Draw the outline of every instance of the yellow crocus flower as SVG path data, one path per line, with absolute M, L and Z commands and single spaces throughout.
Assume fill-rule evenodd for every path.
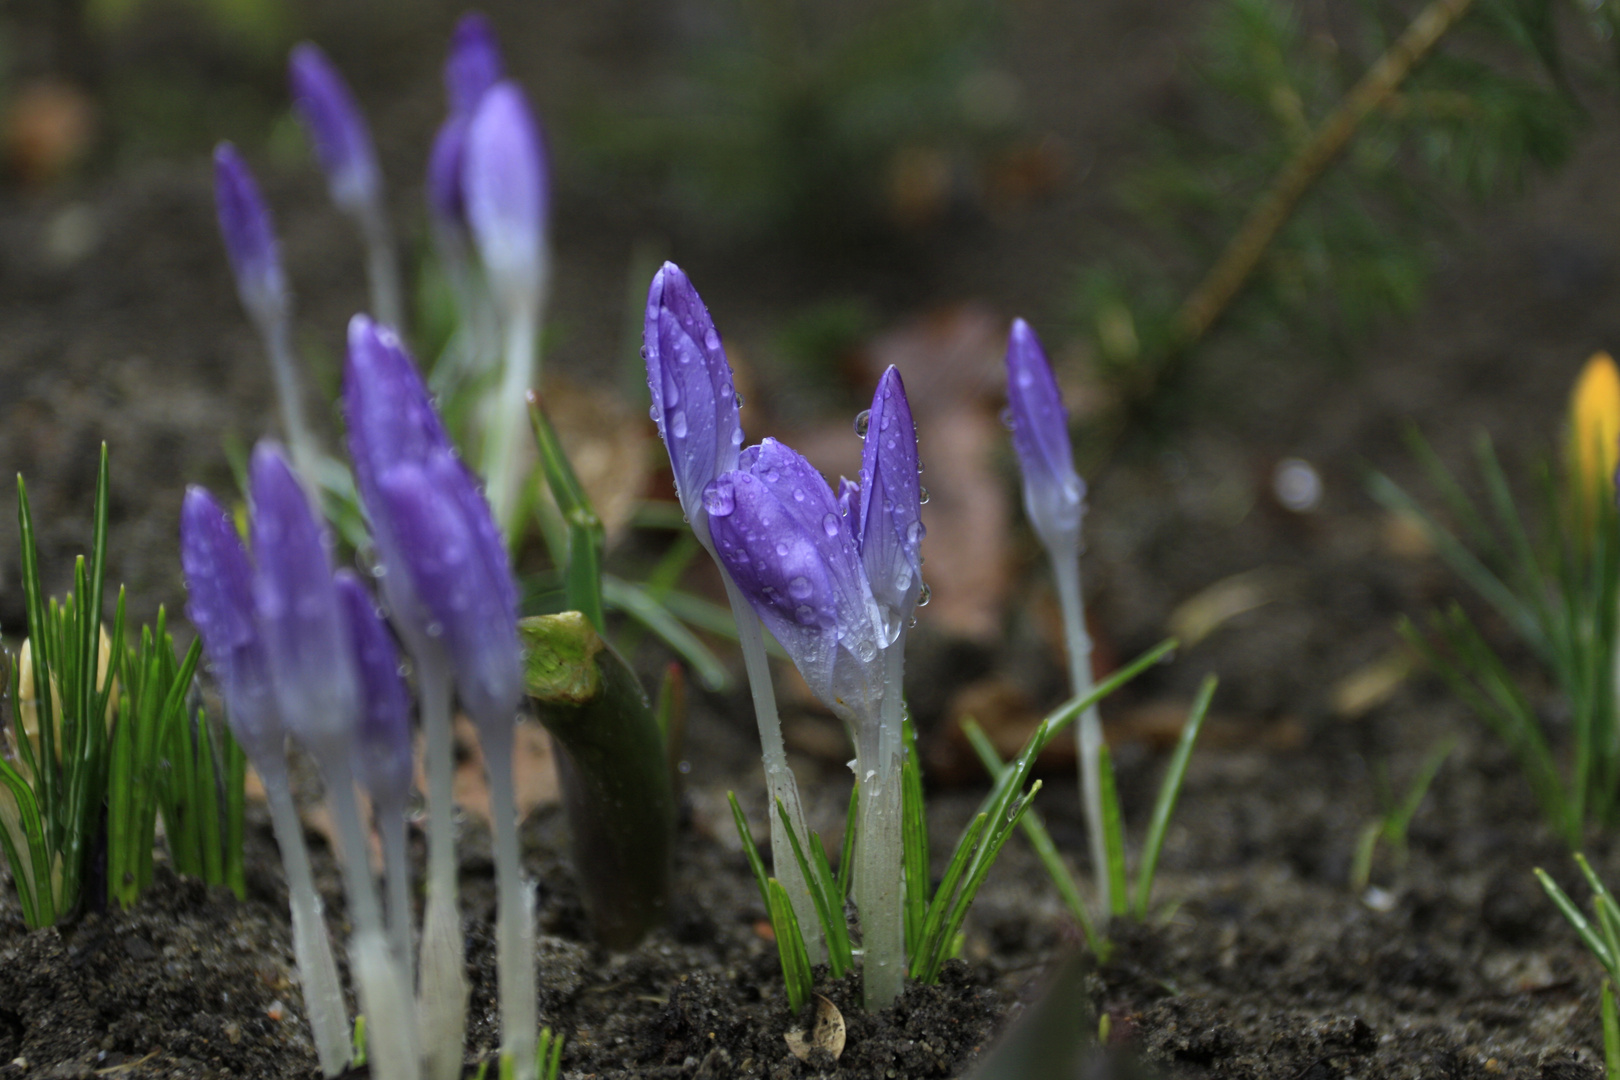
M 1615 471 L 1620 459 L 1620 370 L 1607 352 L 1598 352 L 1588 360 L 1576 383 L 1571 403 L 1572 439 L 1571 455 L 1583 492 L 1601 492 L 1605 498 L 1614 498 Z

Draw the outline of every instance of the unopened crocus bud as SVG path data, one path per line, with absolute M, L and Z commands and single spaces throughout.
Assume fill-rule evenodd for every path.
M 253 590 L 277 703 L 287 729 L 315 754 L 346 753 L 357 721 L 358 694 L 346 623 L 333 579 L 328 536 L 312 510 L 304 488 L 276 445 L 263 441 L 255 448 L 250 467 L 253 546 L 256 564 Z
M 860 554 L 874 596 L 884 616 L 885 646 L 899 637 L 915 608 L 922 587 L 920 544 L 925 531 L 921 523 L 921 492 L 916 428 L 898 369 L 890 365 L 881 378 L 872 402 L 864 439 L 859 516 L 849 524 L 853 533 L 860 538 Z
M 461 17 L 452 33 L 449 50 L 443 74 L 450 113 L 455 116 L 470 115 L 477 107 L 484 94 L 504 77 L 504 67 L 497 39 L 489 20 L 482 13 L 470 12 Z
M 262 330 L 284 317 L 287 305 L 287 289 L 269 211 L 251 174 L 237 150 L 229 142 L 222 142 L 215 149 L 215 197 L 219 224 L 242 303 Z
M 289 78 L 294 105 L 311 139 L 328 180 L 332 200 L 347 212 L 359 214 L 380 196 L 381 178 L 370 133 L 353 94 L 330 59 L 314 44 L 305 42 L 293 48 L 289 63 Z
M 1074 469 L 1066 413 L 1052 369 L 1035 333 L 1023 319 L 1016 319 L 1012 325 L 1006 357 L 1008 398 L 1014 444 L 1023 479 L 1024 508 L 1036 532 L 1049 550 L 1077 551 L 1086 488 Z
M 181 562 L 188 590 L 187 613 L 199 634 L 222 693 L 231 730 L 251 760 L 259 762 L 269 755 L 282 753 L 284 737 L 276 709 L 267 658 L 258 625 L 253 588 L 253 569 L 231 517 L 206 488 L 190 486 L 183 502 L 181 522 Z
M 482 96 L 469 122 L 462 158 L 462 184 L 466 218 L 495 295 L 507 306 L 536 304 L 545 273 L 547 219 L 549 210 L 549 186 L 543 142 L 539 127 L 521 89 L 511 81 L 497 83 Z
M 703 493 L 712 480 L 737 468 L 744 439 L 733 376 L 718 333 L 706 307 L 683 270 L 667 261 L 654 277 L 649 290 L 644 323 L 643 351 L 652 403 L 652 414 L 670 457 L 679 500 L 699 540 L 710 545 Z
M 411 744 L 409 726 L 411 707 L 409 692 L 400 673 L 400 655 L 371 595 L 353 572 L 344 568 L 335 575 L 337 589 L 344 608 L 362 702 L 355 751 L 356 771 L 361 783 L 378 803 L 399 806 L 408 798 L 412 780 Z
M 738 469 L 718 477 L 704 492 L 703 501 L 718 557 L 768 629 L 792 658 L 816 696 L 848 722 L 859 723 L 873 716 L 881 691 L 881 674 L 875 665 L 881 646 L 882 621 L 863 568 L 858 548 L 828 484 L 806 459 L 777 440 L 768 439 L 742 453 Z
M 1613 497 L 1616 465 L 1620 458 L 1620 373 L 1609 354 L 1599 351 L 1588 360 L 1577 381 L 1571 403 L 1571 454 L 1584 491 L 1602 491 L 1605 497 Z

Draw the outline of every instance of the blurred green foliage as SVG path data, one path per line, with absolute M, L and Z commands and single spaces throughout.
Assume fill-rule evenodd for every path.
M 1017 85 L 991 67 L 989 54 L 998 20 L 990 0 L 885 0 L 862 5 L 798 0 L 735 0 L 688 48 L 673 86 L 660 88 L 656 103 L 603 109 L 579 127 L 589 152 L 605 171 L 630 172 L 659 183 L 673 203 L 705 228 L 748 238 L 788 239 L 819 245 L 844 242 L 937 216 L 951 202 L 955 186 L 972 186 L 974 167 L 1017 127 Z
M 1478 0 L 1440 44 L 1360 127 L 1343 153 L 1329 163 L 1272 241 L 1258 269 L 1223 320 L 1235 333 L 1265 337 L 1283 332 L 1303 336 L 1318 350 L 1342 355 L 1359 333 L 1416 305 L 1439 243 L 1457 229 L 1458 196 L 1482 198 L 1516 190 L 1534 170 L 1554 167 L 1567 158 L 1585 118 L 1552 33 L 1550 0 Z M 1218 0 L 1198 47 L 1194 85 L 1185 91 L 1173 118 L 1152 128 L 1143 158 L 1116 195 L 1138 230 L 1131 254 L 1103 259 L 1083 268 L 1074 292 L 1074 310 L 1091 338 L 1104 373 L 1146 394 L 1176 357 L 1199 343 L 1178 337 L 1176 297 L 1186 295 L 1267 189 L 1401 33 L 1418 9 L 1370 0 L 1322 18 L 1281 0 Z M 1152 235 L 1151 253 L 1141 252 L 1140 229 Z

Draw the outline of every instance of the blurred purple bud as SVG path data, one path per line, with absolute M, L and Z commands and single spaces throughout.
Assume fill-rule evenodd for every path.
M 668 451 L 681 505 L 699 538 L 707 543 L 703 495 L 707 485 L 720 475 L 738 468 L 739 452 L 744 440 L 732 374 L 718 333 L 703 302 L 682 269 L 667 261 L 654 277 L 649 290 L 644 327 L 643 350 L 652 404 L 652 414 Z
M 503 63 L 497 39 L 489 20 L 479 12 L 471 12 L 462 16 L 452 33 L 449 52 L 444 69 L 444 80 L 451 114 L 455 117 L 467 117 L 474 111 L 483 95 L 504 77 Z
M 354 754 L 358 778 L 377 804 L 401 806 L 409 797 L 413 776 L 409 722 L 411 707 L 410 695 L 400 672 L 400 655 L 371 595 L 353 572 L 343 568 L 334 577 L 345 614 L 361 698 L 360 717 Z
M 549 195 L 549 181 L 541 132 L 522 91 L 514 82 L 499 82 L 483 95 L 469 123 L 462 158 L 462 187 L 466 218 L 495 293 L 522 304 L 533 303 L 541 287 L 544 267 Z
M 294 105 L 310 137 L 327 178 L 332 199 L 342 210 L 358 214 L 362 208 L 380 198 L 381 178 L 370 134 L 353 94 L 329 58 L 314 44 L 305 42 L 293 48 L 289 63 L 289 78 Z
M 215 195 L 218 220 L 241 300 L 251 317 L 263 327 L 284 317 L 287 304 L 286 286 L 271 218 L 257 185 L 241 156 L 229 142 L 222 142 L 215 149 Z
M 333 753 L 347 753 L 357 722 L 357 690 L 346 624 L 333 580 L 328 536 L 311 509 L 303 486 L 276 445 L 265 440 L 255 448 L 250 467 L 253 548 L 256 565 L 253 590 L 278 707 L 287 729 L 318 757 Z
M 892 365 L 883 373 L 873 399 L 864 440 L 859 517 L 851 523 L 853 533 L 859 537 L 861 556 L 873 594 L 884 616 L 885 646 L 897 638 L 914 610 L 921 588 L 920 544 L 925 531 L 920 521 L 921 497 L 916 429 L 899 371 Z
M 379 477 L 379 503 L 372 514 L 388 519 L 400 562 L 387 575 L 406 574 L 430 621 L 423 630 L 429 638 L 441 639 L 452 663 L 461 700 L 478 724 L 509 722 L 522 699 L 523 679 L 517 624 L 516 590 L 490 510 L 459 461 L 442 452 L 423 463 L 394 464 Z
M 790 656 L 818 697 L 844 719 L 857 723 L 870 717 L 882 691 L 880 619 L 855 541 L 827 483 L 804 457 L 772 438 L 742 454 L 739 469 L 720 476 L 704 490 L 703 500 L 718 557 L 737 585 Z
M 1022 472 L 1025 510 L 1038 536 L 1049 549 L 1067 550 L 1078 546 L 1086 487 L 1074 469 L 1066 413 L 1052 369 L 1035 333 L 1023 319 L 1013 321 L 1006 355 L 1007 389 L 1014 445 Z
M 187 612 L 200 637 L 222 693 L 231 730 L 248 755 L 255 763 L 283 752 L 284 733 L 277 714 L 264 646 L 259 631 L 253 589 L 253 569 L 231 517 L 207 490 L 193 485 L 186 490 L 181 519 L 181 562 L 188 589 Z
M 429 159 L 426 185 L 429 208 L 435 219 L 440 225 L 461 231 L 466 229 L 462 170 L 468 120 L 465 116 L 451 116 L 440 128 L 434 140 Z
M 349 449 L 362 499 L 369 507 L 376 502 L 376 479 L 387 466 L 401 462 L 422 462 L 437 451 L 452 452 L 451 443 L 413 360 L 394 330 L 360 313 L 349 321 L 347 354 L 342 389 L 342 399 Z

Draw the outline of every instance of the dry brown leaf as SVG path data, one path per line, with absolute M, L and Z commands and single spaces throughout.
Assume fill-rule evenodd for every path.
M 1389 699 L 1409 677 L 1415 667 L 1415 660 L 1409 649 L 1398 648 L 1350 673 L 1335 684 L 1331 693 L 1331 704 L 1336 717 L 1347 720 L 1359 719 Z
M 5 154 L 12 170 L 25 184 L 42 185 L 58 179 L 87 154 L 94 136 L 95 122 L 94 103 L 85 92 L 65 82 L 48 78 L 31 82 L 11 97 L 4 115 Z
M 1186 648 L 1206 637 L 1220 626 L 1231 619 L 1272 602 L 1282 594 L 1284 583 L 1281 575 L 1273 568 L 1261 567 L 1224 578 L 1201 590 L 1177 606 L 1168 620 L 1169 632 Z
M 785 1034 L 784 1039 L 792 1055 L 802 1062 L 809 1062 L 812 1053 L 817 1050 L 825 1051 L 835 1062 L 840 1058 L 846 1043 L 846 1027 L 841 1013 L 831 1001 L 822 995 L 813 995 L 814 1013 L 809 1031 L 796 1027 Z

